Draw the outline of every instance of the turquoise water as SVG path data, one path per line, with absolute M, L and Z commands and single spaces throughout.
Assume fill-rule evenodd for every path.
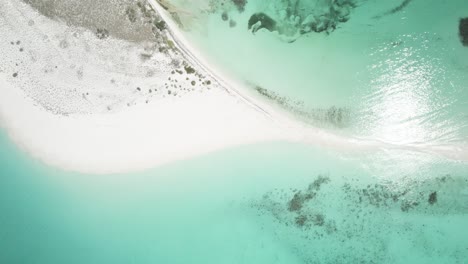
M 303 144 L 270 143 L 238 147 L 136 173 L 108 175 L 89 175 L 65 171 L 44 165 L 19 149 L 0 130 L 0 264 L 107 263 L 256 263 L 468 263 L 468 164 L 425 153 L 396 150 L 377 150 L 372 153 L 339 152 Z M 193 30 L 185 33 L 214 63 L 251 87 L 252 94 L 293 111 L 307 122 L 333 129 L 350 137 L 365 137 L 398 144 L 463 146 L 468 140 L 468 48 L 461 45 L 456 32 L 458 18 L 468 16 L 466 0 L 440 1 L 413 0 L 402 10 L 393 14 L 385 13 L 398 5 L 387 1 L 362 1 L 350 11 L 349 20 L 336 25 L 336 29 L 298 36 L 289 23 L 281 20 L 282 1 L 249 0 L 243 12 L 223 7 L 199 14 L 202 18 L 191 20 Z M 249 17 L 256 12 L 266 12 L 281 23 L 281 35 L 261 29 L 254 34 L 247 29 Z M 300 14 L 315 10 L 305 7 Z M 226 22 L 221 15 L 225 10 L 228 16 Z M 210 1 L 191 2 L 195 5 Z
M 371 155 L 351 157 L 308 146 L 276 143 L 241 147 L 211 154 L 197 159 L 183 161 L 140 173 L 116 175 L 86 175 L 63 171 L 45 166 L 19 150 L 2 134 L 0 138 L 0 263 L 265 263 L 468 263 L 468 165 L 413 152 L 384 152 Z
M 200 11 L 199 18 L 186 35 L 194 43 L 215 63 L 224 70 L 252 87 L 252 94 L 258 95 L 253 87 L 260 87 L 268 92 L 267 100 L 273 96 L 281 106 L 293 110 L 313 125 L 333 128 L 337 132 L 352 136 L 379 140 L 396 144 L 450 144 L 454 142 L 466 142 L 468 138 L 468 118 L 467 114 L 468 98 L 468 49 L 462 45 L 458 33 L 459 18 L 468 16 L 468 2 L 464 0 L 443 1 L 433 0 L 426 1 L 414 0 L 395 13 L 389 12 L 405 1 L 364 0 L 335 2 L 355 2 L 355 7 L 346 9 L 349 13 L 347 22 L 337 22 L 336 27 L 323 31 L 291 36 L 288 30 L 302 28 L 310 13 L 318 19 L 326 15 L 317 15 L 317 12 L 327 13 L 333 1 L 278 1 L 248 0 L 243 13 L 225 4 L 211 12 Z M 271 32 L 265 29 L 260 29 L 254 33 L 247 28 L 251 15 L 259 12 L 268 15 L 280 25 L 278 30 Z M 294 2 L 299 2 L 296 12 L 291 12 Z M 282 18 L 282 13 L 292 13 L 291 17 Z M 301 21 L 291 26 L 291 19 Z M 228 17 L 230 21 L 223 21 L 223 13 Z M 236 22 L 235 26 L 229 25 L 231 20 Z

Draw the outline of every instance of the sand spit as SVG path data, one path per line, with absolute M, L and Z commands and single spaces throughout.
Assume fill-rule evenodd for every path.
M 24 94 L 2 78 L 0 82 L 2 89 L 0 104 L 1 121 L 13 139 L 26 150 L 47 163 L 71 170 L 92 173 L 128 172 L 153 167 L 164 163 L 191 157 L 230 146 L 276 139 L 280 136 L 276 131 L 269 120 L 229 95 L 221 91 L 214 91 L 209 94 L 195 94 L 179 99 L 170 98 L 160 102 L 136 106 L 127 110 L 109 114 L 75 115 L 70 116 L 54 115 L 38 106 L 30 99 L 24 97 Z
M 91 173 L 116 173 L 140 170 L 234 146 L 269 141 L 286 141 L 313 144 L 352 153 L 367 151 L 373 152 L 388 149 L 402 149 L 435 153 L 452 158 L 468 161 L 467 148 L 455 147 L 400 146 L 379 142 L 342 137 L 307 125 L 295 119 L 292 115 L 262 101 L 249 97 L 242 85 L 210 65 L 183 37 L 169 17 L 155 2 L 150 1 L 159 14 L 155 20 L 160 26 L 155 42 L 131 43 L 95 32 L 78 27 L 70 26 L 43 16 L 24 3 L 11 0 L 0 0 L 3 4 L 0 13 L 0 31 L 4 37 L 0 45 L 4 61 L 0 68 L 0 122 L 13 140 L 29 153 L 49 164 L 69 170 Z M 167 23 L 168 30 L 162 26 L 160 18 Z
M 281 132 L 268 116 L 246 104 L 243 99 L 229 92 L 211 76 L 175 48 L 172 40 L 161 31 L 155 43 L 130 43 L 110 36 L 102 40 L 90 30 L 67 25 L 40 15 L 28 5 L 15 1 L 3 0 L 0 21 L 0 30 L 5 37 L 1 45 L 4 62 L 0 67 L 0 113 L 2 124 L 12 138 L 26 150 L 47 163 L 71 170 L 96 173 L 124 172 L 148 168 L 172 161 L 191 157 L 230 146 L 277 139 Z

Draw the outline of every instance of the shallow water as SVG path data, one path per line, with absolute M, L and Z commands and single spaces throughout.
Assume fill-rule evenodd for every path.
M 373 153 L 340 152 L 301 144 L 272 143 L 238 147 L 136 173 L 112 175 L 89 175 L 69 172 L 46 166 L 19 150 L 1 130 L 0 142 L 0 263 L 288 263 L 468 263 L 468 164 L 418 152 L 379 149 Z M 283 36 L 262 29 L 253 34 L 246 29 L 251 13 L 278 10 L 278 1 L 249 1 L 242 13 L 234 9 L 227 9 L 228 19 L 223 21 L 221 8 L 207 13 L 202 11 L 208 1 L 180 1 L 169 2 L 203 7 L 197 19 L 180 18 L 191 22 L 187 37 L 203 50 L 212 62 L 249 86 L 253 95 L 293 111 L 305 121 L 353 137 L 365 137 L 398 144 L 445 145 L 460 146 L 468 141 L 467 90 L 468 49 L 461 45 L 456 32 L 458 17 L 468 16 L 466 1 L 412 1 L 396 14 L 386 14 L 398 5 L 382 1 L 361 1 L 351 12 L 349 21 L 338 24 L 335 31 Z M 114 52 L 94 45 L 97 54 L 104 50 L 114 57 Z M 128 104 L 128 94 L 122 94 L 122 105 Z M 137 93 L 131 82 L 127 93 Z M 100 108 L 106 108 L 106 104 L 94 103 Z M 122 57 L 131 66 L 134 61 Z
M 357 4 L 350 9 L 348 19 L 325 31 L 289 36 L 281 29 L 271 32 L 266 29 L 260 29 L 254 33 L 248 30 L 248 21 L 254 13 L 262 12 L 281 23 L 293 28 L 302 28 L 308 14 L 317 14 L 317 7 L 329 8 L 328 1 L 299 1 L 299 12 L 290 12 L 293 4 L 284 4 L 292 1 L 274 1 L 252 0 L 247 2 L 243 13 L 227 5 L 208 12 L 200 11 L 195 22 L 190 20 L 191 27 L 186 36 L 199 46 L 211 60 L 232 75 L 243 80 L 251 86 L 253 94 L 266 96 L 266 100 L 275 101 L 281 106 L 296 112 L 305 120 L 319 126 L 327 127 L 348 135 L 374 139 L 397 144 L 445 144 L 468 141 L 468 118 L 466 114 L 468 102 L 468 48 L 463 46 L 458 35 L 458 26 L 460 18 L 468 16 L 468 2 L 463 0 L 447 1 L 410 1 L 400 9 L 394 10 L 402 1 L 349 1 Z M 292 18 L 301 21 L 298 26 L 290 26 Z M 281 18 L 281 12 L 293 13 L 290 18 Z M 235 26 L 230 25 L 229 21 L 235 21 Z
M 267 144 L 242 147 L 211 154 L 197 159 L 174 163 L 157 169 L 133 174 L 100 176 L 71 173 L 47 167 L 21 152 L 2 134 L 1 141 L 0 173 L 1 247 L 0 262 L 7 263 L 358 263 L 465 263 L 468 258 L 468 231 L 464 226 L 468 219 L 468 166 L 421 154 L 407 152 L 381 153 L 372 157 L 360 156 L 349 157 L 317 148 L 288 144 Z

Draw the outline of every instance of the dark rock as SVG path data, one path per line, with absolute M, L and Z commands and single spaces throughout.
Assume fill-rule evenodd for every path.
M 104 39 L 108 37 L 109 35 L 109 31 L 106 29 L 98 28 L 96 32 L 96 36 L 100 39 Z
M 13 75 L 12 76 L 16 78 L 18 75 L 18 73 L 13 73 Z
M 227 21 L 229 18 L 227 12 L 223 12 L 221 16 L 221 17 L 223 21 Z
M 302 207 L 303 203 L 303 199 L 301 194 L 302 193 L 298 192 L 294 194 L 293 198 L 289 201 L 288 206 L 288 210 L 292 212 L 295 211 L 299 211 Z
M 304 215 L 300 215 L 296 217 L 295 222 L 297 226 L 302 227 L 306 224 L 307 218 L 308 217 Z
M 303 193 L 300 191 L 299 191 L 295 193 L 293 197 L 288 203 L 288 210 L 292 212 L 299 211 L 301 210 L 304 204 L 305 203 L 313 199 L 316 195 L 317 194 L 313 192 Z
M 232 28 L 236 26 L 237 24 L 234 20 L 230 20 L 229 22 L 229 26 Z
M 248 30 L 252 29 L 253 34 L 254 33 L 259 30 L 263 28 L 264 28 L 270 31 L 275 31 L 277 28 L 276 21 L 264 13 L 254 13 L 250 18 L 248 22 Z M 256 24 L 260 22 L 260 26 L 252 28 Z
M 317 179 L 309 185 L 309 190 L 313 190 L 317 191 L 320 190 L 320 189 L 322 185 L 330 182 L 330 178 L 326 176 L 319 175 Z
M 437 201 L 437 192 L 433 192 L 429 195 L 428 202 L 431 206 L 432 205 L 436 203 Z
M 412 0 L 404 0 L 400 5 L 388 11 L 386 14 L 394 14 L 403 10 Z
M 400 208 L 402 212 L 407 212 L 411 209 L 412 209 L 420 204 L 417 202 L 416 202 L 406 201 L 406 200 L 402 202 Z
M 193 67 L 189 66 L 185 66 L 184 68 L 187 74 L 191 74 L 195 73 L 195 69 Z
M 166 22 L 163 20 L 159 21 L 155 21 L 154 24 L 156 27 L 157 28 L 161 31 L 164 31 L 162 30 L 166 29 Z
M 325 223 L 325 219 L 324 215 L 320 214 L 316 214 L 315 216 L 314 214 L 312 221 L 314 225 L 319 226 L 323 226 Z
M 246 3 L 247 5 L 247 0 L 231 0 L 234 4 L 238 8 L 239 12 L 243 12 L 245 9 Z
M 459 33 L 460 39 L 463 45 L 468 47 L 468 17 L 466 18 L 464 18 L 460 19 L 459 24 Z
M 379 19 L 385 16 L 392 15 L 401 11 L 409 5 L 409 3 L 413 0 L 404 0 L 400 5 L 384 13 L 373 17 L 375 19 Z

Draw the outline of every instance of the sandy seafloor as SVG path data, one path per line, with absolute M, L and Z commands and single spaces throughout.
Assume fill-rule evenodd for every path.
M 363 32 L 349 45 L 362 54 L 375 50 L 374 60 L 346 60 L 341 64 L 335 50 L 347 56 L 353 54 L 343 40 L 353 34 L 353 18 L 326 38 L 323 33 L 302 38 L 288 46 L 267 32 L 257 32 L 254 38 L 240 30 L 243 22 L 239 17 L 235 30 L 217 39 L 208 35 L 220 13 L 199 20 L 206 30 L 185 35 L 187 39 L 195 41 L 202 52 L 196 53 L 195 44 L 188 53 L 177 51 L 185 42 L 158 31 L 154 40 L 146 38 L 151 30 L 136 10 L 138 25 L 119 22 L 120 8 L 113 19 L 79 20 L 73 11 L 45 16 L 20 1 L 1 0 L 1 20 L 0 113 L 3 128 L 0 138 L 0 263 L 468 263 L 468 171 L 466 103 L 466 59 L 468 49 L 459 45 L 455 25 L 464 3 L 455 1 L 449 6 L 426 6 L 424 14 L 444 14 L 434 19 L 433 32 L 410 26 L 403 29 L 417 33 L 366 42 Z M 279 68 L 275 83 L 271 72 L 261 72 L 268 65 L 277 66 L 264 60 L 266 55 L 293 54 L 280 60 L 290 64 L 301 56 L 287 51 L 315 41 L 320 48 L 331 49 L 321 59 L 328 64 L 311 64 L 321 78 L 304 78 L 303 65 Z M 273 44 L 255 56 L 244 70 L 239 64 L 251 45 L 263 45 L 264 41 Z M 247 41 L 236 43 L 240 53 L 222 53 L 229 37 L 243 36 Z M 354 79 L 349 70 L 359 67 L 377 69 L 363 79 Z M 407 20 L 422 1 L 415 1 L 393 19 Z M 212 54 L 218 57 L 217 63 L 210 58 L 190 58 L 186 55 Z M 330 115 L 330 109 L 343 109 L 343 120 Z M 436 41 L 420 47 L 418 40 L 426 44 L 432 33 Z M 255 85 L 269 90 L 256 95 Z M 316 87 L 328 79 L 332 81 L 323 89 Z M 353 12 L 369 13 L 365 5 Z M 385 73 L 401 73 L 395 79 Z M 359 50 L 360 41 L 370 45 Z M 382 18 L 386 26 L 393 21 Z M 297 97 L 305 102 L 296 104 Z M 397 52 L 385 52 L 396 47 Z M 311 51 L 308 56 L 319 56 Z
M 46 166 L 18 150 L 3 134 L 1 138 L 0 224 L 1 263 L 466 263 L 468 247 L 466 223 L 468 211 L 468 182 L 466 177 L 467 165 L 408 152 L 394 152 L 372 157 L 345 158 L 338 153 L 301 144 L 261 144 L 231 149 L 137 173 L 100 176 L 67 172 Z M 301 208 L 291 207 L 291 203 L 297 195 Z M 437 191 L 437 201 L 431 205 L 428 198 Z M 307 217 L 303 224 L 299 224 L 301 217 Z M 314 197 L 310 200 L 303 198 L 308 194 Z

